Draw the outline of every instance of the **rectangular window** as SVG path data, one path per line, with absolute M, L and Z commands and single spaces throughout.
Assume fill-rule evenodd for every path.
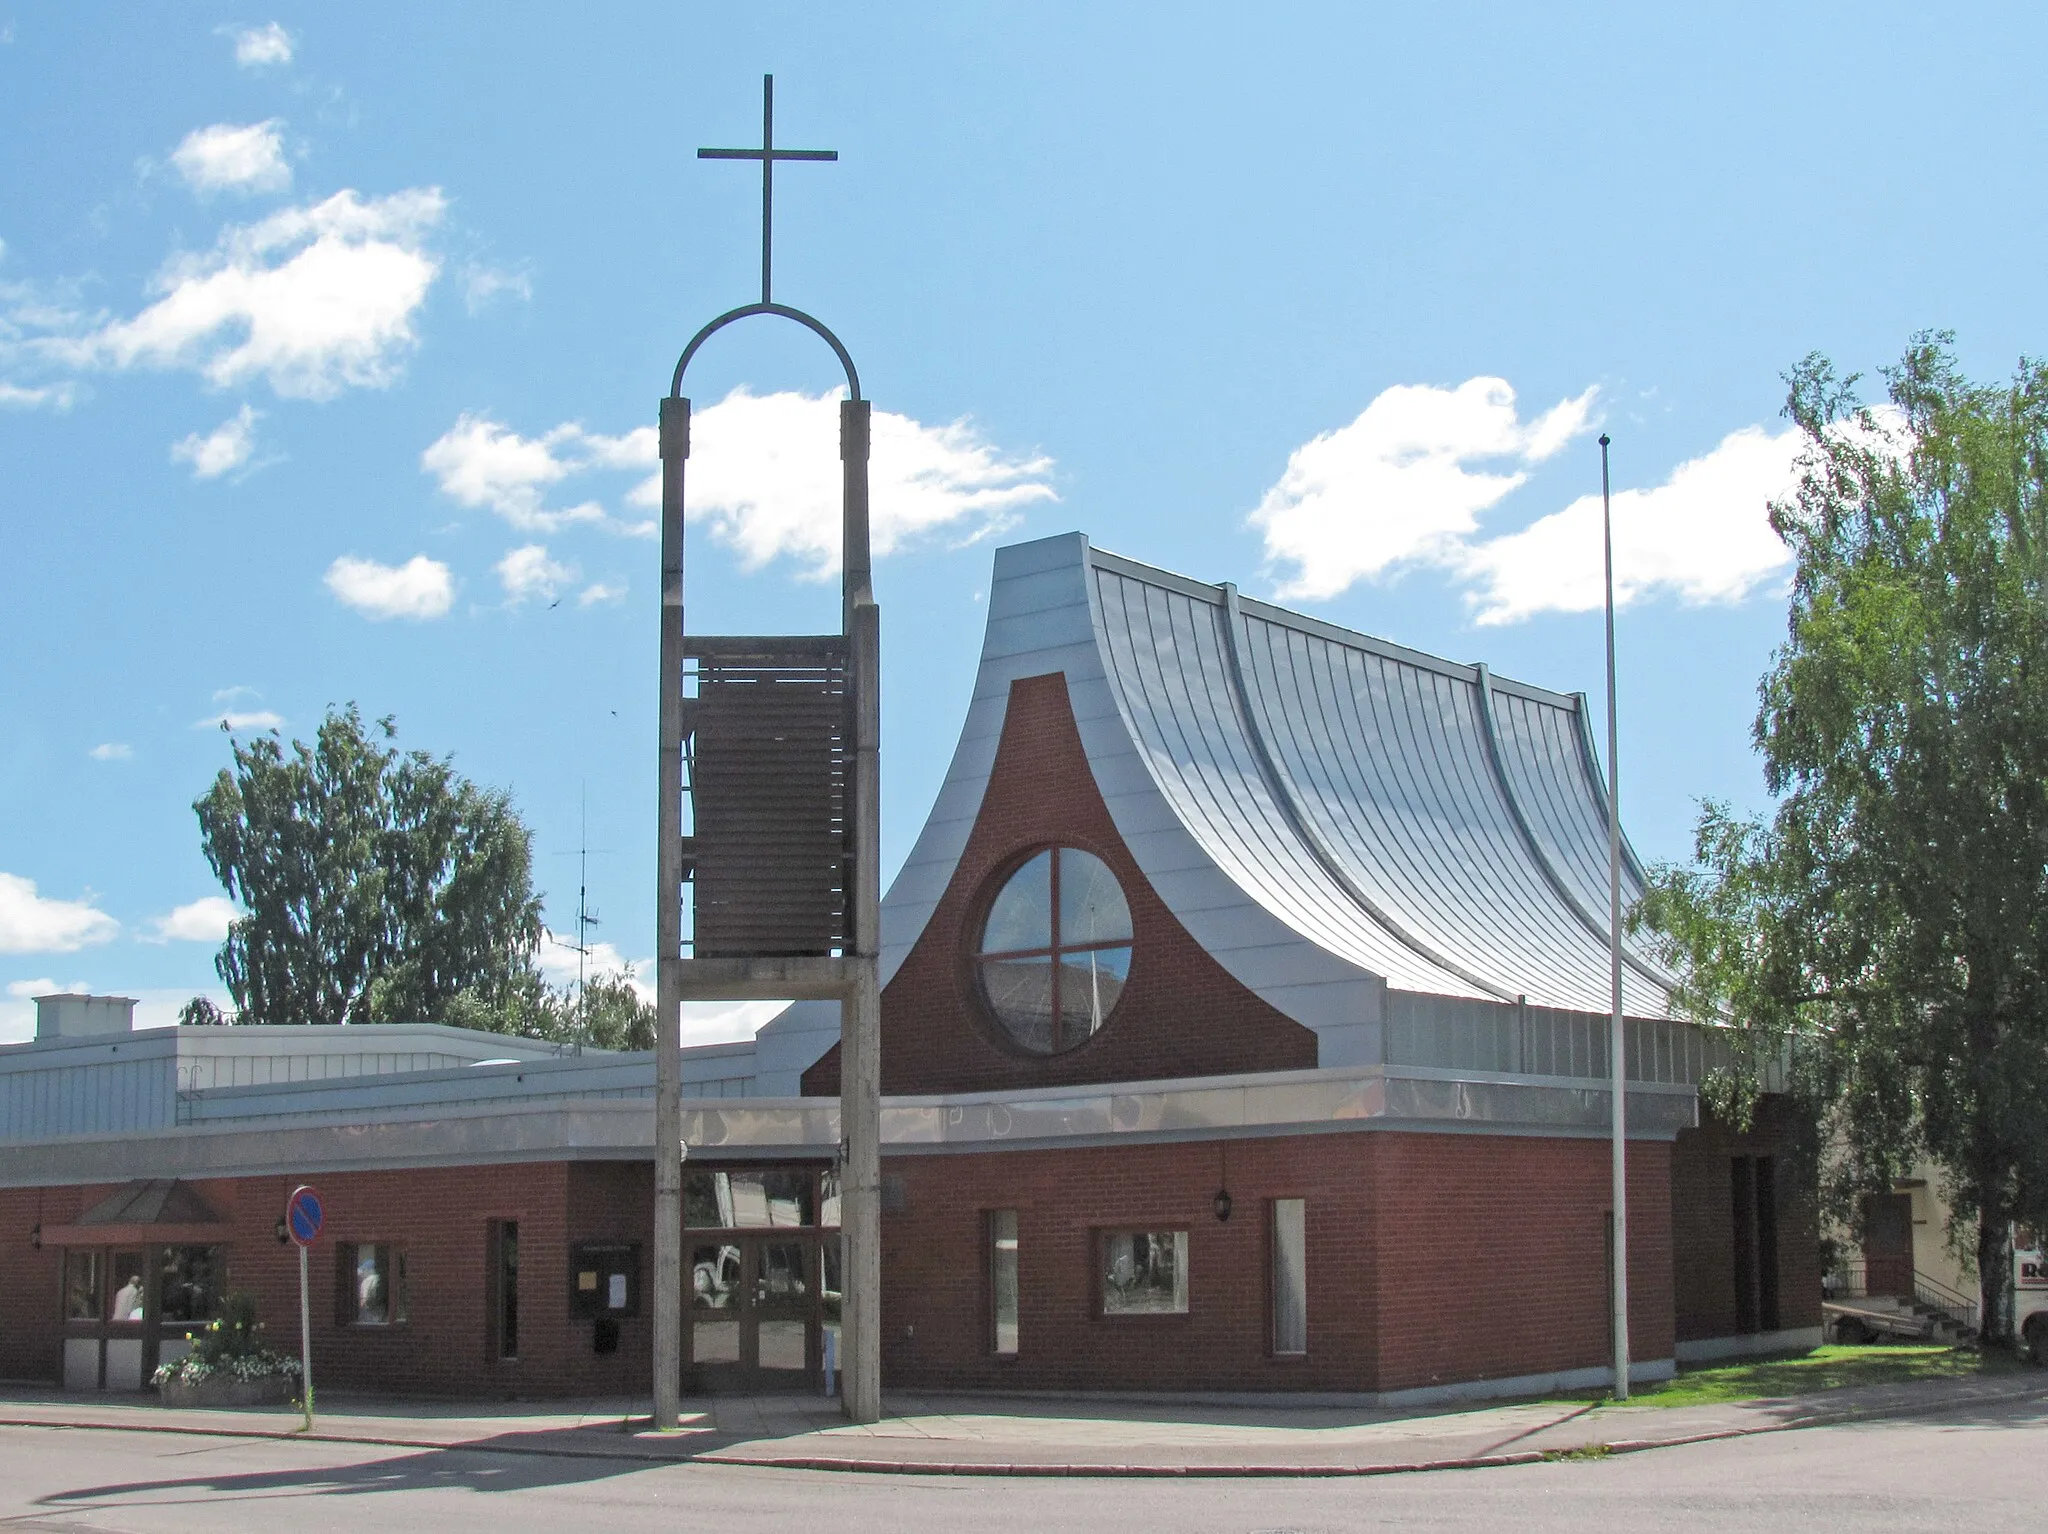
M 988 1214 L 990 1277 L 993 1328 L 992 1347 L 997 1356 L 1012 1357 L 1018 1353 L 1018 1314 L 1019 1294 L 1018 1271 L 1019 1249 L 1017 1211 L 996 1209 Z
M 344 1326 L 380 1327 L 403 1324 L 408 1320 L 407 1268 L 405 1252 L 387 1243 L 344 1243 L 337 1246 L 337 1321 Z
M 209 1321 L 217 1314 L 222 1291 L 220 1265 L 215 1247 L 202 1246 L 178 1246 L 160 1249 L 157 1316 L 159 1320 L 172 1323 L 199 1323 Z
M 1102 1275 L 1102 1313 L 1106 1316 L 1181 1314 L 1188 1312 L 1187 1230 L 1171 1231 L 1109 1231 L 1101 1234 Z
M 95 1249 L 67 1251 L 65 1258 L 64 1317 L 70 1321 L 97 1321 L 99 1313 L 100 1252 Z
M 1755 1208 L 1757 1228 L 1758 1304 L 1759 1329 L 1766 1332 L 1777 1331 L 1780 1326 L 1778 1237 L 1775 1162 L 1773 1157 L 1759 1155 L 1755 1162 Z
M 107 1318 L 110 1322 L 139 1322 L 144 1319 L 146 1287 L 143 1275 L 145 1254 L 138 1251 L 114 1253 L 108 1286 L 112 1289 Z
M 686 1175 L 684 1194 L 685 1225 L 694 1229 L 741 1229 L 807 1227 L 817 1224 L 817 1177 L 809 1170 L 726 1171 L 696 1172 Z
M 506 1220 L 497 1223 L 495 1230 L 495 1255 L 493 1331 L 497 1358 L 515 1362 L 519 1356 L 519 1229 L 517 1221 Z
M 1305 1239 L 1305 1202 L 1300 1199 L 1277 1199 L 1272 1202 L 1271 1239 L 1272 1346 L 1276 1356 L 1299 1356 L 1307 1352 L 1306 1306 L 1307 1290 Z

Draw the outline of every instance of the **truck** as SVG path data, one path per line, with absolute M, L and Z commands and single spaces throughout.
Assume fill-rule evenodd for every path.
M 2013 1312 L 2015 1329 L 2036 1366 L 2048 1367 L 2048 1232 L 2015 1226 L 2013 1241 Z

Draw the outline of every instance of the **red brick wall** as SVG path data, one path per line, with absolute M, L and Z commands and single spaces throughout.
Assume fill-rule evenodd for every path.
M 39 1223 L 46 1227 L 70 1222 L 91 1205 L 76 1188 L 0 1190 L 0 1380 L 53 1385 L 61 1379 L 61 1253 L 49 1245 L 37 1251 L 31 1244 L 31 1230 Z
M 1606 1213 L 1611 1207 L 1611 1152 L 1607 1141 L 1466 1135 L 1378 1135 L 1377 1198 L 1372 1239 L 1384 1255 L 1377 1307 L 1382 1390 L 1421 1387 L 1486 1376 L 1504 1377 L 1602 1365 L 1609 1361 Z M 1669 1145 L 1660 1142 L 1636 1142 L 1628 1148 L 1631 1356 L 1639 1361 L 1672 1357 Z
M 1316 1036 L 1243 988 L 1191 937 L 1154 893 L 1120 839 L 1085 758 L 1062 673 L 1014 681 L 988 791 L 952 881 L 924 932 L 882 996 L 882 1084 L 886 1094 L 914 1094 L 1154 1079 L 1315 1067 Z M 1101 856 L 1121 880 L 1131 911 L 1135 938 L 1131 974 L 1115 1014 L 1086 1045 L 1054 1057 L 1032 1055 L 1016 1047 L 985 1014 L 967 957 L 996 876 L 1025 851 L 1057 841 Z M 838 1094 L 837 1046 L 802 1077 L 806 1095 Z
M 1810 1160 L 1802 1158 L 1795 1110 L 1784 1097 L 1763 1097 L 1749 1131 L 1736 1132 L 1718 1120 L 1702 1104 L 1700 1128 L 1679 1133 L 1671 1160 L 1671 1199 L 1675 1256 L 1674 1295 L 1676 1336 L 1688 1341 L 1737 1333 L 1731 1162 L 1737 1156 L 1774 1156 L 1777 1209 L 1779 1321 L 1784 1330 L 1821 1325 L 1817 1197 Z
M 884 1219 L 884 1369 L 889 1386 L 1059 1390 L 1385 1390 L 1601 1365 L 1607 1359 L 1604 1258 L 1609 1154 L 1603 1141 L 1374 1132 L 1212 1142 L 889 1159 L 886 1174 L 903 1178 L 905 1209 Z M 1187 1316 L 1113 1320 L 1098 1315 L 1095 1232 L 1114 1227 L 1188 1230 L 1191 1308 Z M 1671 1355 L 1667 1146 L 1649 1143 L 1631 1148 L 1632 1319 L 1640 1359 Z M 1276 1359 L 1269 1354 L 1268 1200 L 1306 1199 L 1309 1345 L 1306 1358 Z M 1013 1360 L 991 1356 L 984 1218 L 990 1208 L 1016 1208 L 1019 1220 L 1020 1352 Z M 1232 1219 L 1218 1223 L 1211 1202 L 1220 1184 L 1233 1194 Z
M 602 1358 L 591 1351 L 591 1323 L 570 1318 L 567 1245 L 573 1240 L 637 1240 L 651 1247 L 652 1167 L 627 1163 L 533 1164 L 326 1174 L 314 1179 L 327 1205 L 326 1229 L 310 1254 L 309 1285 L 316 1388 L 466 1396 L 537 1396 L 632 1392 L 648 1388 L 649 1345 L 646 1314 L 623 1321 L 620 1351 Z M 296 1248 L 276 1243 L 273 1227 L 296 1178 L 196 1181 L 191 1185 L 224 1220 L 229 1289 L 252 1292 L 271 1341 L 286 1352 L 298 1349 L 298 1276 Z M 59 1253 L 30 1251 L 25 1234 L 35 1218 L 36 1191 L 0 1191 L 0 1377 L 55 1383 L 60 1376 Z M 337 1324 L 335 1245 L 344 1242 L 387 1242 L 406 1251 L 409 1319 L 402 1326 L 355 1327 Z M 520 1222 L 520 1360 L 500 1361 L 489 1329 L 490 1223 L 503 1218 Z M 114 1191 L 112 1187 L 44 1190 L 41 1219 L 46 1226 L 69 1219 Z

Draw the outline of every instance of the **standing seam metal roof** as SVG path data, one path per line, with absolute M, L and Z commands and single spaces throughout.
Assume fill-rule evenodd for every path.
M 1601 1012 L 1608 1004 L 1605 790 L 1584 747 L 1583 701 L 1491 677 L 1486 668 L 1449 663 L 1090 549 L 1102 649 L 1113 688 L 1159 786 L 1206 849 L 1249 891 L 1303 934 L 1367 965 L 1396 987 Z M 1632 1015 L 1665 1014 L 1670 980 L 1625 943 L 1624 1001 Z M 1625 861 L 1625 899 L 1641 895 L 1641 873 L 1632 856 Z

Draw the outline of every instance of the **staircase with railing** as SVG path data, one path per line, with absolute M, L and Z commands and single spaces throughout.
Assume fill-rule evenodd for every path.
M 1866 1263 L 1852 1260 L 1841 1264 L 1823 1279 L 1824 1298 L 1833 1302 L 1892 1301 L 1902 1308 L 1927 1319 L 1935 1336 L 1953 1342 L 1974 1340 L 1977 1335 L 1978 1302 L 1916 1270 L 1912 1272 L 1910 1294 L 1900 1285 L 1882 1285 L 1878 1293 L 1871 1293 Z

